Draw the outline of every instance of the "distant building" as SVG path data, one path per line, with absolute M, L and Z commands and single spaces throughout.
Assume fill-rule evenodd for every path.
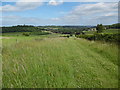
M 96 28 L 89 28 L 88 31 L 97 31 Z
M 108 28 L 104 27 L 105 30 Z
M 91 28 L 91 31 L 97 31 L 96 28 Z
M 54 28 L 48 27 L 49 28 L 45 28 L 43 29 L 50 30 L 58 30 L 58 28 Z

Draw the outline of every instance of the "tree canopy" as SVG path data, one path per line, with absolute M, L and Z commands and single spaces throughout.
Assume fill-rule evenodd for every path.
M 97 33 L 101 33 L 104 29 L 104 26 L 102 24 L 98 24 L 96 28 L 97 29 Z

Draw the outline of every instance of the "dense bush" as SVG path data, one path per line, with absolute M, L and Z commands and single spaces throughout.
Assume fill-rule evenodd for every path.
M 97 29 L 97 33 L 101 33 L 103 31 L 104 27 L 102 24 L 98 24 L 96 28 Z
M 23 33 L 24 36 L 30 36 L 30 33 L 26 32 L 27 33 Z
M 65 37 L 69 38 L 71 36 L 69 35 L 63 35 L 59 37 Z
M 77 28 L 73 28 L 63 27 L 65 28 L 52 29 L 47 31 L 50 31 L 54 33 L 67 34 L 74 34 L 79 33 L 79 34 L 83 32 L 81 31 L 85 31 L 89 29 L 86 27 Z
M 70 36 L 73 36 L 73 34 L 70 34 Z
M 120 34 L 96 34 L 92 35 L 78 35 L 75 37 L 80 38 L 84 38 L 90 40 L 100 40 L 104 41 L 115 42 L 120 41 L 119 38 Z
M 109 25 L 105 25 L 106 28 L 109 29 L 120 29 L 120 23 L 116 23 L 116 24 Z
M 2 27 L 2 33 L 16 32 L 32 32 L 41 31 L 41 29 L 40 28 L 27 26 L 26 27 L 24 26 L 14 26 L 12 27 Z
M 30 34 L 35 35 L 46 35 L 51 33 L 47 32 L 37 31 L 38 32 L 33 32 Z

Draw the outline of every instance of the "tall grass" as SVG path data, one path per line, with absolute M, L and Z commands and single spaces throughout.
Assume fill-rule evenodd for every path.
M 4 39 L 3 42 L 3 54 L 2 52 L 3 58 L 3 82 L 2 84 L 4 88 L 77 88 L 117 88 L 118 86 L 118 60 L 117 62 L 118 50 L 117 45 L 112 44 L 112 45 L 104 43 L 105 44 L 101 43 L 92 42 L 82 39 L 57 37 L 55 38 L 49 38 L 43 37 L 45 38 L 38 37 L 40 38 L 34 37 L 26 37 L 25 39 L 22 37 L 17 38 L 19 42 L 16 42 L 16 37 L 9 39 Z

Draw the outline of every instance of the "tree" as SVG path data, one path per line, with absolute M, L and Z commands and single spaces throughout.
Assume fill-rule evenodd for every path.
M 97 29 L 97 33 L 101 33 L 103 31 L 104 27 L 102 24 L 98 24 L 96 28 Z

